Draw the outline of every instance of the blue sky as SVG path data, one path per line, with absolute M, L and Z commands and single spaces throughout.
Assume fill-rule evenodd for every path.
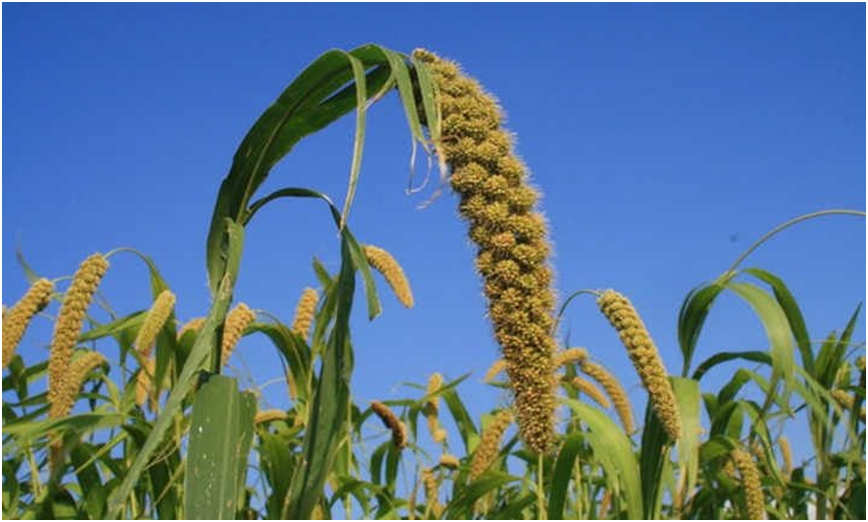
M 545 195 L 542 206 L 551 224 L 559 295 L 583 288 L 615 288 L 629 296 L 642 314 L 673 374 L 681 368 L 675 328 L 679 306 L 690 288 L 721 273 L 750 243 L 776 224 L 803 213 L 826 208 L 865 208 L 865 6 L 860 4 L 696 5 L 15 5 L 3 5 L 3 303 L 12 305 L 27 287 L 14 255 L 18 245 L 38 272 L 52 278 L 70 274 L 89 253 L 130 245 L 152 256 L 179 297 L 177 311 L 181 320 L 204 314 L 208 305 L 203 247 L 216 192 L 237 145 L 256 118 L 307 64 L 326 50 L 374 42 L 405 53 L 422 46 L 457 60 L 500 99 L 534 180 Z M 403 382 L 424 382 L 434 370 L 453 378 L 473 371 L 460 391 L 475 415 L 503 403 L 502 393 L 479 383 L 485 370 L 497 357 L 465 227 L 458 217 L 455 197 L 447 193 L 424 211 L 416 208 L 431 194 L 405 196 L 411 140 L 394 94 L 371 110 L 363 170 L 350 224 L 359 240 L 385 247 L 401 261 L 413 285 L 417 307 L 405 311 L 381 284 L 385 314 L 370 324 L 357 300 L 353 333 L 357 365 L 352 384 L 359 401 L 407 397 Z M 865 222 L 840 216 L 799 225 L 760 249 L 747 262 L 779 274 L 789 284 L 804 310 L 812 336 L 821 338 L 842 325 L 865 295 Z M 289 320 L 301 289 L 316 282 L 309 264 L 315 255 L 336 271 L 340 247 L 328 215 L 314 202 L 277 203 L 256 217 L 249 230 L 236 298 Z M 342 199 L 351 157 L 352 117 L 304 141 L 273 172 L 262 192 L 284 186 L 306 186 Z M 637 403 L 643 397 L 623 349 L 588 297 L 573 303 L 562 331 L 622 377 Z M 696 358 L 722 350 L 765 349 L 764 333 L 746 305 L 727 295 L 711 315 Z M 119 314 L 146 308 L 150 300 L 146 271 L 131 255 L 115 256 L 102 290 Z M 276 355 L 263 339 L 249 338 L 238 351 L 258 384 L 281 376 Z M 20 350 L 28 362 L 44 359 L 51 326 L 44 320 L 25 339 Z M 267 391 L 268 405 L 286 407 L 281 386 Z M 717 384 L 731 370 L 720 370 L 708 383 Z M 865 339 L 864 317 L 854 338 Z

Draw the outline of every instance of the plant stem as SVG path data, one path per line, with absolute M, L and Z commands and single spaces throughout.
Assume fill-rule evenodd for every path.
M 539 520 L 547 520 L 547 515 L 545 502 L 544 485 L 544 473 L 543 464 L 544 458 L 542 453 L 539 453 L 538 458 L 538 475 L 537 493 L 538 505 L 538 516 Z

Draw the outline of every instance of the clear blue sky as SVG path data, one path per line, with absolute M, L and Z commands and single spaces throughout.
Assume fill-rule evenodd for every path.
M 690 288 L 719 274 L 755 239 L 776 224 L 805 212 L 834 207 L 865 209 L 866 126 L 865 5 L 675 5 L 11 5 L 3 5 L 3 303 L 14 303 L 27 287 L 14 255 L 19 245 L 37 272 L 52 278 L 71 273 L 87 254 L 129 245 L 152 255 L 177 295 L 180 320 L 204 314 L 208 305 L 204 259 L 205 237 L 218 185 L 228 170 L 234 150 L 256 117 L 308 63 L 325 50 L 374 42 L 404 52 L 423 46 L 459 61 L 500 99 L 535 181 L 545 195 L 542 206 L 551 224 L 559 293 L 564 296 L 577 289 L 613 287 L 628 295 L 643 314 L 672 373 L 681 369 L 675 331 L 678 308 Z M 498 353 L 492 338 L 464 224 L 457 218 L 456 198 L 447 193 L 424 211 L 416 208 L 431 193 L 405 197 L 411 143 L 397 99 L 392 95 L 371 110 L 363 171 L 350 225 L 360 240 L 387 248 L 401 261 L 412 282 L 418 306 L 405 311 L 381 284 L 385 314 L 369 325 L 359 299 L 354 316 L 355 373 L 352 384 L 359 401 L 406 397 L 401 382 L 424 382 L 433 370 L 452 377 L 475 372 L 461 390 L 475 416 L 503 402 L 502 394 L 478 382 Z M 865 222 L 844 216 L 803 224 L 764 246 L 748 261 L 783 276 L 800 302 L 816 339 L 841 326 L 865 295 Z M 267 209 L 251 224 L 236 298 L 289 320 L 302 287 L 316 283 L 309 264 L 315 255 L 336 270 L 340 247 L 328 215 L 314 202 L 284 202 Z M 303 142 L 273 173 L 265 188 L 306 185 L 342 199 L 351 156 L 352 117 Z M 621 376 L 637 402 L 643 397 L 623 349 L 589 298 L 574 303 L 563 331 Z M 765 349 L 765 336 L 746 305 L 727 295 L 711 316 L 697 355 L 698 359 L 720 350 Z M 104 293 L 121 315 L 145 308 L 150 298 L 145 268 L 130 255 L 118 255 L 104 283 Z M 239 350 L 258 384 L 281 376 L 277 356 L 262 338 L 249 338 Z M 45 358 L 50 326 L 44 321 L 25 340 L 20 352 L 31 363 Z M 272 406 L 286 406 L 280 385 L 265 395 Z M 865 339 L 864 317 L 855 338 Z

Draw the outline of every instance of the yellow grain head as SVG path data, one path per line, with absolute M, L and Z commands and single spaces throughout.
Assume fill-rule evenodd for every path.
M 401 266 L 389 252 L 381 248 L 371 245 L 365 245 L 363 249 L 369 264 L 375 269 L 382 274 L 384 278 L 392 289 L 395 295 L 401 304 L 408 308 L 413 307 L 414 301 L 409 282 Z
M 792 456 L 791 447 L 787 438 L 781 435 L 778 439 L 778 444 L 780 449 L 781 455 L 783 462 L 784 471 L 785 475 L 789 477 L 791 475 L 793 467 L 792 462 Z
M 731 452 L 731 456 L 740 475 L 742 488 L 744 491 L 747 510 L 747 518 L 753 520 L 764 520 L 766 515 L 765 506 L 765 500 L 762 490 L 760 473 L 754 461 L 749 453 L 740 449 L 736 449 Z
M 505 362 L 521 438 L 535 452 L 548 453 L 554 441 L 555 379 L 552 359 L 555 347 L 553 336 L 555 295 L 551 287 L 552 271 L 548 264 L 551 247 L 544 218 L 534 209 L 539 195 L 528 182 L 528 170 L 515 153 L 512 136 L 501 126 L 502 116 L 496 101 L 474 80 L 464 75 L 455 63 L 443 60 L 428 51 L 416 50 L 413 56 L 426 63 L 437 88 L 444 139 L 437 148 L 451 168 L 450 185 L 460 197 L 459 211 L 469 225 L 469 236 L 478 248 L 476 266 L 482 278 L 490 319 Z
M 206 319 L 205 317 L 198 317 L 190 320 L 181 327 L 177 334 L 177 338 L 180 340 L 187 331 L 194 331 L 198 332 L 204 324 Z
M 635 429 L 634 421 L 632 411 L 632 407 L 626 392 L 615 376 L 608 372 L 604 367 L 586 360 L 580 366 L 581 371 L 593 379 L 603 387 L 611 400 L 625 430 L 628 434 L 632 434 Z
M 855 365 L 858 370 L 862 372 L 864 372 L 866 367 L 866 357 L 864 356 L 858 356 L 855 362 Z
M 507 410 L 502 410 L 495 417 L 491 423 L 483 432 L 480 442 L 475 451 L 471 460 L 470 475 L 471 482 L 484 473 L 496 458 L 500 450 L 502 436 L 513 420 L 513 415 L 511 411 Z
M 598 298 L 598 306 L 618 333 L 648 394 L 652 405 L 657 416 L 671 440 L 677 440 L 680 436 L 681 426 L 680 415 L 674 393 L 661 357 L 637 311 L 626 297 L 612 290 L 607 290 Z
M 832 396 L 840 406 L 846 410 L 852 409 L 854 404 L 854 396 L 850 394 L 846 391 L 842 389 L 834 389 L 831 393 Z
M 277 409 L 259 410 L 255 415 L 254 424 L 259 424 L 269 422 L 276 420 L 285 420 L 287 417 L 287 413 L 283 410 Z
M 460 460 L 455 455 L 449 454 L 442 454 L 440 458 L 439 464 L 444 467 L 450 469 L 457 469 L 460 465 Z
M 175 294 L 168 290 L 164 290 L 158 296 L 151 307 L 138 333 L 134 344 L 135 348 L 145 357 L 149 357 L 157 337 L 173 310 L 176 300 Z
M 440 399 L 439 396 L 431 396 L 441 388 L 443 384 L 443 378 L 441 374 L 436 372 L 430 376 L 426 393 L 430 397 L 425 406 L 423 411 L 426 417 L 429 431 L 434 442 L 441 443 L 446 440 L 447 433 L 440 425 L 438 416 Z
M 379 401 L 373 401 L 370 406 L 374 412 L 381 420 L 384 424 L 392 433 L 392 441 L 396 448 L 401 449 L 405 447 L 407 441 L 406 436 L 406 429 L 403 423 L 388 406 Z
M 55 411 L 63 410 L 57 402 L 63 400 L 63 396 L 70 387 L 70 375 L 69 368 L 70 360 L 85 319 L 87 309 L 100 282 L 108 269 L 109 263 L 102 254 L 97 253 L 92 255 L 83 261 L 74 275 L 72 282 L 65 294 L 55 325 L 50 350 L 48 372 L 49 376 L 48 399 Z
M 137 377 L 136 394 L 136 403 L 138 406 L 142 406 L 151 394 L 153 386 L 152 385 L 155 372 L 155 362 L 154 358 L 146 358 L 143 363 Z
M 318 292 L 312 288 L 305 288 L 303 291 L 296 307 L 294 318 L 291 328 L 293 332 L 306 339 L 308 338 L 315 314 L 319 296 Z
M 422 481 L 424 485 L 426 500 L 426 506 L 430 511 L 434 518 L 439 518 L 442 510 L 439 500 L 439 485 L 437 475 L 432 469 L 427 468 L 422 470 Z
M 491 365 L 487 371 L 484 376 L 483 381 L 487 383 L 493 381 L 497 375 L 501 373 L 505 368 L 505 362 L 503 359 L 499 359 Z
M 605 409 L 610 408 L 610 403 L 603 393 L 594 385 L 590 382 L 580 377 L 574 377 L 570 382 L 575 388 L 589 397 Z
M 588 353 L 586 349 L 582 348 L 572 348 L 555 353 L 553 364 L 556 369 L 569 364 L 580 364 L 587 359 Z
M 52 282 L 43 278 L 33 283 L 23 297 L 9 310 L 4 310 L 2 321 L 2 368 L 6 368 L 10 364 L 16 349 L 28 326 L 33 316 L 46 307 L 50 301 L 54 286 Z
M 226 364 L 247 327 L 252 323 L 256 316 L 254 312 L 244 303 L 240 303 L 228 313 L 226 318 L 223 336 L 222 349 L 222 365 Z
M 81 389 L 88 375 L 97 367 L 106 363 L 104 356 L 98 352 L 90 351 L 80 356 L 68 366 L 66 377 L 62 384 L 62 388 L 55 389 L 54 399 L 49 406 L 49 419 L 60 419 L 69 415 L 73 407 Z M 62 464 L 62 440 L 60 434 L 54 433 L 50 435 L 49 452 L 49 466 L 52 471 Z
M 49 410 L 49 418 L 56 419 L 66 417 L 70 412 L 87 377 L 93 369 L 107 362 L 104 356 L 98 352 L 89 351 L 76 358 L 69 367 L 67 377 L 64 388 L 57 395 Z

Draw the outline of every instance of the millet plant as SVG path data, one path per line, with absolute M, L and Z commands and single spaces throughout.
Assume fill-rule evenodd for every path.
M 455 64 L 423 49 L 404 54 L 369 44 L 350 51 L 332 50 L 313 61 L 257 120 L 240 145 L 219 189 L 206 242 L 206 267 L 212 301 L 206 316 L 181 321 L 175 316 L 176 297 L 150 257 L 125 247 L 86 258 L 71 279 L 41 277 L 26 268 L 32 286 L 3 316 L 3 516 L 10 518 L 207 518 L 211 519 L 446 518 L 631 519 L 684 518 L 865 518 L 865 349 L 852 339 L 861 304 L 838 331 L 815 343 L 795 298 L 781 279 L 762 268 L 739 268 L 753 250 L 779 232 L 804 220 L 830 215 L 866 215 L 852 210 L 819 211 L 784 223 L 756 242 L 728 271 L 688 293 L 679 312 L 677 336 L 682 359 L 679 374 L 676 361 L 664 361 L 637 308 L 622 293 L 609 289 L 578 290 L 558 304 L 547 224 L 534 188 L 495 99 Z M 403 306 L 415 305 L 411 284 L 400 264 L 386 249 L 356 239 L 350 214 L 362 161 L 367 110 L 396 90 L 415 144 L 433 157 L 459 200 L 458 212 L 467 224 L 493 335 L 500 348 L 484 381 L 505 391 L 505 400 L 477 419 L 468 412 L 458 390 L 467 376 L 443 376 L 435 368 L 401 400 L 358 401 L 350 387 L 354 356 L 349 321 L 360 282 L 369 318 L 381 313 L 377 282 L 382 278 Z M 250 305 L 234 289 L 242 265 L 245 231 L 259 211 L 271 202 L 295 198 L 316 199 L 324 205 L 337 230 L 340 265 L 335 273 L 314 259 L 314 276 L 297 300 L 294 316 L 284 319 Z M 350 177 L 342 206 L 311 188 L 285 187 L 263 195 L 258 192 L 273 167 L 301 140 L 352 112 L 357 122 Z M 726 291 L 749 303 L 768 335 L 767 349 L 714 353 L 695 365 L 701 331 L 718 297 Z M 260 408 L 256 394 L 222 371 L 253 334 L 267 339 L 284 368 L 287 401 L 283 408 Z M 153 301 L 103 322 L 88 314 L 101 280 L 112 276 L 109 264 L 139 258 L 148 268 Z M 611 346 L 581 348 L 560 340 L 557 326 L 572 303 L 584 296 L 595 297 L 599 310 L 587 316 L 612 326 Z M 55 324 L 47 357 L 25 360 L 16 350 L 31 322 L 49 319 Z M 783 431 L 788 425 L 801 425 L 810 433 L 812 455 L 797 463 Z M 617 356 L 634 363 L 636 378 L 623 382 L 608 369 Z M 644 414 L 638 417 L 625 390 L 637 380 L 647 396 Z M 725 364 L 733 376 L 719 389 L 710 389 L 705 375 Z

